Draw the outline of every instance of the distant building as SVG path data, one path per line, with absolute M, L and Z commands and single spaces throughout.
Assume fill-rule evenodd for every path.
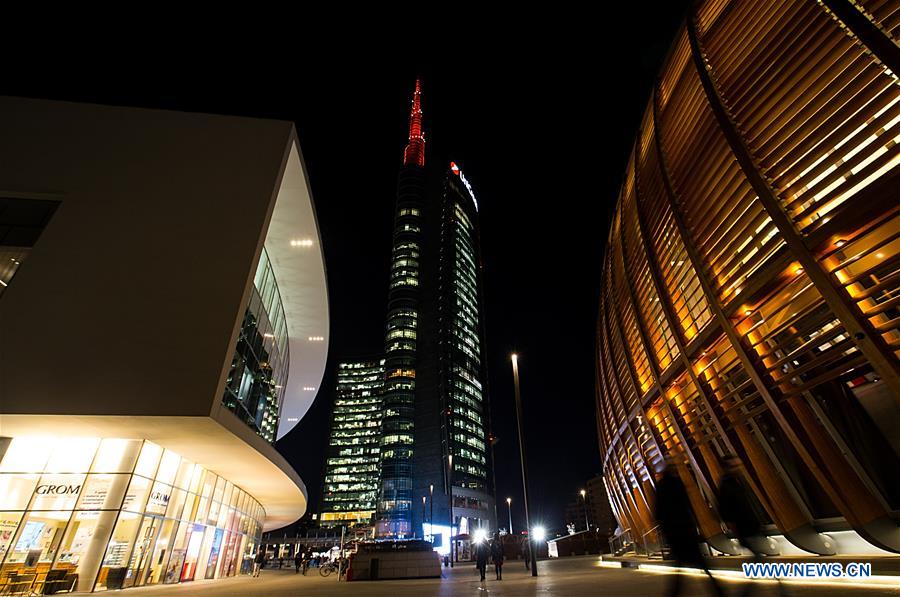
M 382 395 L 384 384 L 384 359 L 374 359 L 346 361 L 338 364 L 333 410 L 319 523 L 324 527 L 340 524 L 369 524 L 376 511 L 380 480 L 380 454 L 382 407 Z
M 576 530 L 581 531 L 586 528 L 586 517 L 585 508 L 587 512 L 587 522 L 592 530 L 597 530 L 603 533 L 609 534 L 615 529 L 617 524 L 611 508 L 602 477 L 598 475 L 588 480 L 585 486 L 586 495 L 584 500 L 580 495 L 566 506 L 565 515 L 565 525 L 573 525 Z

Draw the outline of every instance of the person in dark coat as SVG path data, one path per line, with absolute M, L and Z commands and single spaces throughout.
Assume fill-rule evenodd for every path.
M 716 595 L 723 596 L 722 589 L 711 574 L 699 548 L 700 539 L 697 530 L 697 525 L 686 489 L 678 473 L 675 462 L 668 463 L 656 485 L 656 519 L 659 524 L 677 567 L 700 568 L 707 574 Z M 682 577 L 681 573 L 673 573 L 668 594 L 672 596 L 679 594 Z
M 486 569 L 487 563 L 490 553 L 490 549 L 485 540 L 476 543 L 476 566 L 480 574 L 480 580 L 485 582 L 486 576 Z
M 502 569 L 504 558 L 503 546 L 502 545 L 499 534 L 495 534 L 494 540 L 491 544 L 491 558 L 495 567 L 496 580 L 502 580 Z
M 298 550 L 294 557 L 295 573 L 299 573 L 302 565 L 303 559 L 302 552 Z
M 254 559 L 254 564 L 252 576 L 259 577 L 261 569 L 265 567 L 266 559 L 267 559 L 266 555 L 265 550 L 261 547 L 258 551 Z

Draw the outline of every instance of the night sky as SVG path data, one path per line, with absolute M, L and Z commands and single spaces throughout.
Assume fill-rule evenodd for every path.
M 319 502 L 336 361 L 383 350 L 389 257 L 396 179 L 406 141 L 408 108 L 415 77 L 422 76 L 426 161 L 444 156 L 461 164 L 479 199 L 486 308 L 486 345 L 493 430 L 499 439 L 494 452 L 500 524 L 506 520 L 505 497 L 512 496 L 514 527 L 524 527 L 512 381 L 509 353 L 519 352 L 533 520 L 554 528 L 563 524 L 564 507 L 600 468 L 594 409 L 594 335 L 603 245 L 627 158 L 653 82 L 688 2 L 604 3 L 599 17 L 575 14 L 517 16 L 494 27 L 456 28 L 451 36 L 421 36 L 443 49 L 438 52 L 413 51 L 402 43 L 388 49 L 377 34 L 354 39 L 347 53 L 348 42 L 334 37 L 320 44 L 296 44 L 194 48 L 187 55 L 174 50 L 130 56 L 127 70 L 110 61 L 61 56 L 42 79 L 5 74 L 0 93 L 6 94 L 294 120 L 308 169 L 326 257 L 331 314 L 330 356 L 326 375 L 310 412 L 277 446 L 305 480 L 314 512 Z

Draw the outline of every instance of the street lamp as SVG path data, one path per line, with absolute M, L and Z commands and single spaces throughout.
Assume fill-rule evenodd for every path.
M 523 485 L 523 492 L 526 527 L 529 531 L 528 540 L 529 549 L 531 556 L 531 570 L 532 576 L 537 576 L 536 554 L 533 548 L 533 541 L 530 522 L 528 505 L 526 463 L 526 455 L 524 442 L 522 406 L 520 392 L 518 364 L 518 355 L 514 353 L 511 356 L 514 382 L 517 422 Z
M 423 524 L 422 528 L 423 534 L 423 541 L 425 538 L 425 529 L 424 524 L 425 518 L 426 498 L 423 494 L 422 498 L 423 516 Z
M 452 569 L 454 566 L 454 552 L 453 525 L 454 521 L 453 508 L 452 479 L 452 468 L 453 456 L 451 453 L 448 457 L 448 486 L 449 506 L 450 522 L 449 526 L 450 552 L 450 565 Z
M 432 483 L 429 487 L 429 504 L 430 506 L 429 521 L 431 533 L 431 540 L 433 544 L 434 540 L 433 536 L 434 532 L 433 525 L 433 492 L 434 486 Z
M 580 489 L 580 494 L 583 500 L 584 511 L 585 517 L 586 530 L 589 530 L 588 513 L 586 505 L 586 492 L 584 489 Z
M 506 500 L 508 506 L 509 522 L 509 534 L 512 535 L 513 533 L 512 523 L 511 512 L 511 497 L 507 497 Z

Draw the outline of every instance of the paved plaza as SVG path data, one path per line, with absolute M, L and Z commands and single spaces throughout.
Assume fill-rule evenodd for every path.
M 216 581 L 204 581 L 175 585 L 128 589 L 127 594 L 132 597 L 240 597 L 254 595 L 277 597 L 312 595 L 316 597 L 349 596 L 381 597 L 474 596 L 489 594 L 497 597 L 514 596 L 551 596 L 570 597 L 600 595 L 639 597 L 665 594 L 670 575 L 629 569 L 600 568 L 596 555 L 539 562 L 541 576 L 532 578 L 521 561 L 507 562 L 503 581 L 488 580 L 484 585 L 478 581 L 477 573 L 471 564 L 460 565 L 451 571 L 444 570 L 444 578 L 438 579 L 339 583 L 334 576 L 322 578 L 316 569 L 310 569 L 307 576 L 295 574 L 293 570 L 265 570 L 258 579 L 244 576 Z M 894 587 L 803 586 L 789 585 L 789 594 L 797 596 L 858 594 L 867 596 L 884 595 L 900 595 L 900 578 Z M 685 577 L 685 595 L 712 595 L 704 579 Z M 722 584 L 728 595 L 738 595 L 747 581 L 724 580 Z M 779 593 L 773 583 L 760 583 L 755 595 L 775 596 Z

